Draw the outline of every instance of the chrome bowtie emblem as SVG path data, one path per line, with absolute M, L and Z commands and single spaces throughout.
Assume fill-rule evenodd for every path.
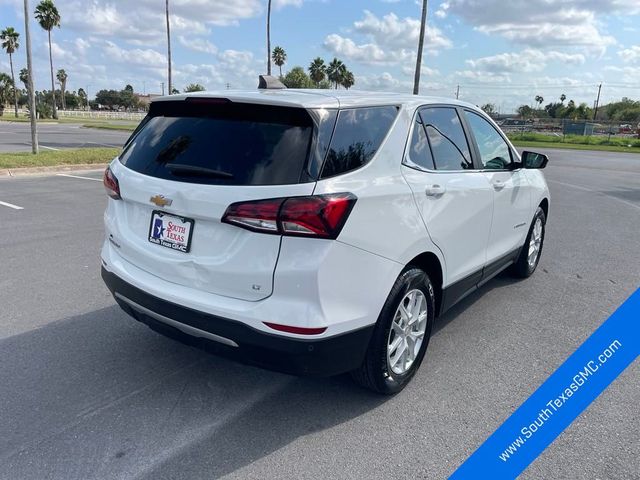
M 171 206 L 172 202 L 172 199 L 167 198 L 162 195 L 155 195 L 150 198 L 150 202 L 153 203 L 159 207 L 162 207 Z

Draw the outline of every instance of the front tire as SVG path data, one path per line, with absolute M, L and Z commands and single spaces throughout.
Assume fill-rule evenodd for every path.
M 382 309 L 363 363 L 358 369 L 352 372 L 352 376 L 357 383 L 376 392 L 389 395 L 400 392 L 409 382 L 421 364 L 427 349 L 435 316 L 435 298 L 433 286 L 427 274 L 418 268 L 408 267 L 397 279 Z
M 533 219 L 527 236 L 518 258 L 511 269 L 511 273 L 518 278 L 528 278 L 535 272 L 541 256 L 544 242 L 546 221 L 546 216 L 543 209 L 538 207 Z

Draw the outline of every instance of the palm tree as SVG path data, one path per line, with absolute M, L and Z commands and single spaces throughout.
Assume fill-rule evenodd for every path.
M 22 68 L 19 73 L 19 80 L 25 85 L 25 89 L 29 90 L 29 73 L 27 68 Z
M 334 57 L 328 66 L 326 71 L 327 77 L 334 85 L 334 88 L 337 89 L 339 84 L 341 80 L 341 77 L 345 68 L 343 62 Z
M 187 93 L 203 91 L 207 90 L 204 86 L 198 83 L 191 83 L 184 88 L 184 92 Z
M 318 86 L 321 81 L 325 79 L 327 69 L 323 59 L 317 56 L 311 63 L 308 69 L 311 78 Z
M 272 0 L 268 0 L 267 19 L 267 75 L 271 75 L 271 51 L 270 30 L 271 7 Z
M 284 49 L 280 46 L 276 46 L 273 50 L 272 57 L 273 63 L 279 67 L 280 72 L 280 76 L 282 76 L 282 66 L 286 61 L 287 55 Z
M 65 71 L 64 69 L 59 69 L 57 72 L 56 77 L 60 85 L 61 94 L 62 100 L 62 109 L 66 111 L 66 101 L 65 96 L 66 88 L 66 84 L 68 76 Z
M 4 106 L 9 100 L 13 91 L 15 91 L 12 79 L 9 75 L 0 72 L 0 116 L 4 110 Z
M 339 68 L 338 71 L 338 85 L 340 86 L 344 86 L 345 80 L 346 77 L 348 73 L 348 69 L 344 63 L 342 63 Z
M 88 107 L 87 99 L 87 95 L 84 89 L 83 88 L 79 88 L 77 94 L 80 100 L 81 100 L 83 104 L 87 104 Z
M 8 27 L 0 32 L 0 39 L 2 42 L 1 46 L 6 52 L 9 55 L 10 61 L 11 78 L 14 86 L 14 97 L 15 117 L 18 117 L 18 97 L 17 90 L 15 87 L 15 78 L 12 59 L 12 55 L 19 47 L 18 39 L 20 34 L 12 27 Z
M 169 95 L 173 94 L 172 93 L 172 66 L 171 43 L 170 27 L 169 6 L 169 0 L 165 1 L 166 24 L 167 38 L 168 60 L 168 87 Z
M 539 108 L 544 101 L 544 98 L 541 96 L 540 95 L 536 95 L 535 100 L 537 104 L 538 102 Z
M 565 93 L 561 94 L 560 98 L 562 105 L 563 103 L 566 99 L 567 98 L 565 94 L 563 94 Z
M 414 79 L 414 83 L 413 94 L 418 95 L 419 91 L 420 77 L 422 65 L 422 55 L 424 43 L 424 37 L 426 26 L 426 21 L 428 0 L 423 0 L 422 6 L 421 23 L 420 32 L 417 55 L 415 72 Z
M 55 93 L 54 72 L 52 59 L 51 36 L 51 32 L 54 27 L 60 27 L 60 15 L 55 5 L 52 0 L 42 0 L 37 6 L 35 10 L 35 17 L 42 28 L 48 32 L 48 37 L 51 79 L 53 105 L 52 106 L 53 118 L 58 119 L 57 113 Z
M 343 76 L 342 81 L 342 86 L 344 86 L 347 90 L 352 87 L 355 83 L 355 79 L 353 74 L 351 71 L 347 70 L 346 71 Z

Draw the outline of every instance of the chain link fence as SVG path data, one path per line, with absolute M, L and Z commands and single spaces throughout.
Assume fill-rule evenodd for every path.
M 526 141 L 538 141 L 556 143 L 575 143 L 609 145 L 640 146 L 640 124 L 633 122 L 572 120 L 568 119 L 530 119 L 506 118 L 497 122 L 510 138 Z

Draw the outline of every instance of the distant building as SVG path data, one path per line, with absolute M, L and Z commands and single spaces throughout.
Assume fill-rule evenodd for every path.
M 135 96 L 138 100 L 141 108 L 148 111 L 149 105 L 153 99 L 163 96 L 160 94 L 144 94 L 134 93 Z

